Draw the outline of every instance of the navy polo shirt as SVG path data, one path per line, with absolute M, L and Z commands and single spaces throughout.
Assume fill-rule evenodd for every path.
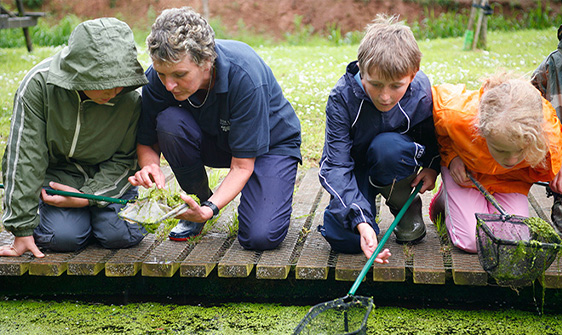
M 216 82 L 202 108 L 195 109 L 186 101 L 177 101 L 161 82 L 152 66 L 147 69 L 146 75 L 150 83 L 142 88 L 142 109 L 137 138 L 139 144 L 151 146 L 157 142 L 156 119 L 159 112 L 171 106 L 178 106 L 193 114 L 203 132 L 216 140 L 217 145 L 237 158 L 253 158 L 267 153 L 295 157 L 301 160 L 300 148 L 301 142 L 300 123 L 293 108 L 283 94 L 281 89 L 270 68 L 251 47 L 241 42 L 217 39 L 215 49 L 218 56 L 215 62 L 216 70 Z M 193 95 L 190 100 L 197 105 L 201 103 Z

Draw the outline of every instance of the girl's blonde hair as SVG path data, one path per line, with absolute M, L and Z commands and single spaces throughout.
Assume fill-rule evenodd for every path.
M 537 166 L 543 162 L 549 150 L 549 144 L 543 126 L 545 122 L 544 118 L 542 98 L 538 90 L 527 80 L 511 78 L 509 74 L 503 73 L 486 79 L 483 86 L 483 93 L 480 100 L 476 127 L 481 136 L 487 138 L 492 134 L 501 134 L 505 136 L 513 143 L 523 150 L 525 160 L 533 167 Z
M 402 21 L 398 21 L 398 16 L 389 16 L 385 14 L 378 14 L 371 24 L 367 26 L 365 34 L 358 48 L 358 65 L 361 73 L 369 74 L 374 73 L 386 80 L 393 80 L 407 76 L 416 74 L 420 67 L 422 54 L 411 30 Z

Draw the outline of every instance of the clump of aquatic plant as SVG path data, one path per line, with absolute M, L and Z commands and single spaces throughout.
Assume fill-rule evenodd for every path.
M 175 208 L 185 203 L 181 198 L 180 193 L 171 191 L 167 189 L 163 189 L 153 188 L 143 195 L 139 197 L 137 201 L 132 204 L 125 207 L 119 215 L 127 220 L 138 224 L 144 227 L 148 233 L 155 233 L 162 224 L 166 225 L 161 229 L 165 231 L 169 225 L 170 230 L 175 224 L 177 220 L 171 218 L 161 221 L 161 218 Z M 200 202 L 196 195 L 190 194 L 189 196 L 199 204 Z
M 529 228 L 532 234 L 533 240 L 541 242 L 550 243 L 560 243 L 561 239 L 560 238 L 552 226 L 547 222 L 540 218 L 536 217 L 532 217 L 524 220 L 523 221 Z

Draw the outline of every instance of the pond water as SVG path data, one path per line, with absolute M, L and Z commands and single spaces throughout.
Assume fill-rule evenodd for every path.
M 291 334 L 294 328 L 306 314 L 310 306 L 284 306 L 273 304 L 236 303 L 213 306 L 196 306 L 158 303 L 134 303 L 119 305 L 66 301 L 60 302 L 28 299 L 22 300 L 4 299 L 0 304 L 0 334 L 37 334 L 44 335 L 55 334 L 59 335 L 70 334 L 228 334 Z M 438 309 L 430 308 L 416 309 L 385 307 L 376 307 L 370 315 L 368 325 L 368 334 L 557 334 L 562 334 L 562 314 L 541 314 L 511 309 L 497 310 L 474 310 Z

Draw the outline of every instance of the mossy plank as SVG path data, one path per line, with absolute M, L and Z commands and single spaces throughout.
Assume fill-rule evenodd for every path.
M 348 254 L 338 253 L 337 258 L 335 272 L 335 279 L 341 281 L 355 281 L 365 265 L 367 260 L 363 253 L 357 254 Z M 367 275 L 363 280 L 368 277 Z
M 119 249 L 113 256 L 109 258 L 105 264 L 105 275 L 108 277 L 131 277 L 136 275 L 141 268 L 142 262 L 153 248 L 155 248 L 160 241 L 157 241 L 155 234 L 147 234 L 141 242 L 135 246 L 125 249 Z
M 465 252 L 455 247 L 451 247 L 452 271 L 453 280 L 455 284 L 460 285 L 485 286 L 488 284 L 488 275 L 479 262 L 479 258 L 478 254 L 473 254 Z
M 319 181 L 317 168 L 310 168 L 300 182 L 297 191 L 293 197 L 293 208 L 290 223 L 287 234 L 282 243 L 275 250 L 267 250 L 262 253 L 261 257 L 256 266 L 256 277 L 259 279 L 286 279 L 290 270 L 291 258 L 304 227 L 307 222 L 312 219 L 318 197 L 323 190 Z
M 117 251 L 104 248 L 97 244 L 91 244 L 68 262 L 67 275 L 95 276 L 104 269 L 106 260 Z
M 186 256 L 192 248 L 194 246 L 185 242 L 179 242 L 168 240 L 164 240 L 152 250 L 148 256 L 143 260 L 141 270 L 143 276 L 156 277 L 172 277 L 179 268 L 181 262 Z
M 320 280 L 325 280 L 328 278 L 329 268 L 329 260 L 331 252 L 331 248 L 329 244 L 321 234 L 317 230 L 317 226 L 322 224 L 323 220 L 323 211 L 329 202 L 330 196 L 327 192 L 323 192 L 322 196 L 316 210 L 316 214 L 313 219 L 310 229 L 307 234 L 306 239 L 295 269 L 295 275 L 296 279 Z
M 30 275 L 41 276 L 59 276 L 64 273 L 67 269 L 68 261 L 72 259 L 77 253 L 45 253 L 45 258 L 36 258 L 30 262 L 28 271 Z
M 248 277 L 252 271 L 261 254 L 260 252 L 248 250 L 245 250 L 236 239 L 219 262 L 217 268 L 219 277 L 231 278 L 236 277 Z
M 204 236 L 189 254 L 189 255 L 180 265 L 180 276 L 185 277 L 207 277 L 216 266 L 220 253 L 228 239 L 226 235 L 220 236 Z

